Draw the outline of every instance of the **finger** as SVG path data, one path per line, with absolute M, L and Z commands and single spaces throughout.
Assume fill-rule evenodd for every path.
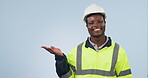
M 40 47 L 46 49 L 52 49 L 50 47 L 42 46 Z
M 53 46 L 49 47 L 53 50 L 56 48 Z
M 52 49 L 50 48 L 52 47 L 41 46 L 41 48 L 43 48 L 51 53 L 54 53 Z
M 53 50 L 49 47 L 45 48 L 47 51 L 53 52 Z
M 48 48 L 45 46 L 41 46 L 41 48 Z

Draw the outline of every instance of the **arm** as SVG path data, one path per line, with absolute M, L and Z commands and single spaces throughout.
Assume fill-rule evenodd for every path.
M 50 47 L 43 46 L 40 48 L 43 48 L 52 54 L 56 55 L 55 56 L 56 64 L 56 71 L 59 77 L 62 78 L 69 78 L 67 77 L 72 78 L 74 78 L 71 76 L 72 70 L 70 68 L 70 66 L 67 60 L 67 58 L 65 54 L 61 52 L 62 51 L 58 48 L 56 48 L 52 46 Z
M 63 56 L 61 56 L 55 55 L 56 65 L 56 71 L 59 77 L 62 77 L 60 76 L 64 75 L 70 70 L 69 65 L 67 61 L 66 55 L 64 53 Z
M 130 67 L 128 59 L 126 54 L 123 48 L 121 46 L 119 50 L 118 59 L 116 65 L 116 70 L 117 78 L 132 78 L 131 70 Z

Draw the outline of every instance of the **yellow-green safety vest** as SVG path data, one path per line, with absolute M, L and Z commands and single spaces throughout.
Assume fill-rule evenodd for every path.
M 70 68 L 69 72 L 62 76 L 61 78 L 132 78 L 131 70 L 130 67 L 127 56 L 123 48 L 113 41 L 112 42 L 110 47 L 106 47 L 102 49 L 97 52 L 93 49 L 88 47 L 87 49 L 85 46 L 86 42 L 84 42 L 80 44 L 71 50 L 68 55 L 67 60 L 68 58 L 68 63 L 70 64 Z

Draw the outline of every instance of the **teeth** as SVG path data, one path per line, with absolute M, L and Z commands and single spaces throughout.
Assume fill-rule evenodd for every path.
M 98 31 L 101 30 L 100 28 L 98 29 L 94 29 L 94 31 Z

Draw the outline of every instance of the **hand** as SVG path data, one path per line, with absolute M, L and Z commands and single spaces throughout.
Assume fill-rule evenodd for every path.
M 41 46 L 41 48 L 43 48 L 52 54 L 59 55 L 59 56 L 63 56 L 63 55 L 60 49 L 58 48 L 56 48 L 52 46 L 51 47 Z

